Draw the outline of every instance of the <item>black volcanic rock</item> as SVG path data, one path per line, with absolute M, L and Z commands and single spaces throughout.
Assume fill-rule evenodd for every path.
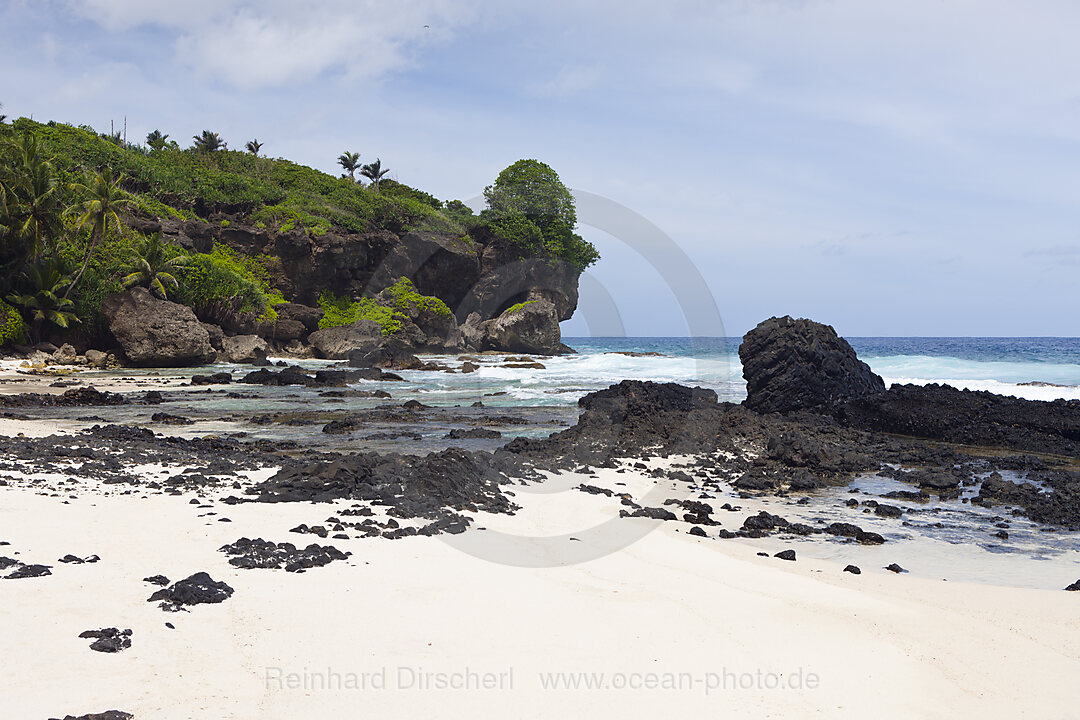
M 765 320 L 744 336 L 739 352 L 747 385 L 746 406 L 761 412 L 785 412 L 829 406 L 845 399 L 877 394 L 885 390 L 884 382 L 861 361 L 848 343 L 837 335 L 832 327 L 804 319 L 786 317 Z
M 59 395 L 43 393 L 26 393 L 0 396 L 0 406 L 11 407 L 45 407 L 52 406 L 69 407 L 92 406 L 110 406 L 127 404 L 127 400 L 122 394 L 105 391 L 99 391 L 92 387 L 70 389 Z
M 871 431 L 891 433 L 961 444 L 1011 448 L 1017 450 L 1080 457 L 1080 400 L 1033 401 L 981 391 L 960 390 L 946 385 L 929 384 L 925 386 L 895 385 L 884 393 L 845 400 L 831 410 L 831 414 L 844 425 Z
M 97 630 L 88 630 L 80 633 L 79 638 L 88 639 L 92 638 L 96 640 L 90 646 L 91 650 L 107 653 L 116 653 L 131 647 L 132 629 L 126 629 L 122 631 L 114 627 Z
M 223 546 L 220 550 L 230 556 L 229 564 L 242 569 L 268 568 L 272 569 L 283 568 L 289 572 L 303 572 L 305 569 L 324 566 L 335 560 L 346 560 L 350 555 L 332 546 L 323 546 L 312 544 L 300 549 L 290 543 L 276 543 L 259 538 L 253 539 L 241 538 L 232 544 Z
M 162 601 L 162 607 L 166 609 L 178 609 L 183 605 L 210 604 L 220 603 L 232 596 L 234 589 L 223 582 L 215 581 L 205 572 L 199 572 L 154 593 L 148 598 L 148 602 Z

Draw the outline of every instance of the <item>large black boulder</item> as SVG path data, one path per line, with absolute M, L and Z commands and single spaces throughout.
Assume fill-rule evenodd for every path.
M 827 407 L 847 399 L 877 394 L 885 391 L 884 381 L 858 358 L 852 348 L 832 327 L 806 319 L 786 317 L 767 319 L 745 335 L 739 351 L 747 386 L 746 406 L 761 412 L 780 412 Z

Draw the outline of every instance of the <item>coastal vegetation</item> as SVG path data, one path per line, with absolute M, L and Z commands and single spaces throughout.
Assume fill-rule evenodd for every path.
M 465 244 L 499 242 L 512 246 L 524 255 L 566 262 L 583 270 L 599 258 L 594 247 L 574 232 L 576 221 L 572 196 L 549 165 L 526 159 L 509 166 L 484 193 L 489 207 L 477 214 L 459 200 L 444 201 L 392 178 L 380 158 L 362 165 L 359 152 L 346 152 L 336 159 L 346 174 L 338 177 L 284 159 L 262 156 L 264 143 L 254 138 L 241 150 L 230 150 L 226 139 L 210 128 L 193 135 L 191 147 L 183 148 L 163 130 L 153 129 L 142 143 L 125 142 L 122 137 L 57 122 L 41 123 L 22 118 L 0 125 L 0 343 L 37 339 L 50 333 L 66 336 L 75 331 L 89 343 L 107 333 L 100 306 L 108 295 L 141 285 L 158 297 L 190 306 L 201 320 L 224 325 L 242 316 L 272 323 L 278 318 L 273 307 L 287 300 L 274 279 L 281 260 L 273 255 L 247 253 L 216 241 L 198 251 L 148 228 L 148 221 L 210 223 L 224 231 L 237 225 L 269 233 L 307 236 L 423 232 L 448 235 Z M 451 313 L 443 300 L 420 294 L 407 278 L 401 278 L 378 299 L 321 294 L 322 326 L 340 325 L 364 317 L 375 320 L 389 336 L 409 312 Z

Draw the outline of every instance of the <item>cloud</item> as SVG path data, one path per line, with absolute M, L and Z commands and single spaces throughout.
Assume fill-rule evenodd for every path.
M 561 70 L 553 77 L 537 86 L 536 93 L 539 97 L 556 98 L 564 98 L 576 95 L 595 88 L 604 77 L 604 71 L 600 66 L 591 66 L 567 67 Z
M 75 12 L 115 33 L 148 27 L 163 30 L 173 38 L 177 61 L 202 75 L 241 88 L 248 89 L 308 82 L 329 71 L 364 78 L 377 78 L 410 65 L 412 49 L 451 38 L 455 29 L 470 21 L 474 14 L 467 3 L 453 5 L 447 0 L 407 0 L 399 3 L 376 0 L 328 0 L 310 5 L 283 0 L 197 0 L 180 3 L 167 0 L 72 0 Z

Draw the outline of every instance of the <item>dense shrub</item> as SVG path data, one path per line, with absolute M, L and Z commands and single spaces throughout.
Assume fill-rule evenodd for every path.
M 373 320 L 378 324 L 384 336 L 389 336 L 399 331 L 413 309 L 430 312 L 443 317 L 449 317 L 451 312 L 448 306 L 439 298 L 421 295 L 409 279 L 402 277 L 387 289 L 390 304 L 384 304 L 372 298 L 362 298 L 355 301 L 325 292 L 320 295 L 318 303 L 325 313 L 318 326 L 322 328 L 349 325 L 361 319 Z
M 17 310 L 0 299 L 0 346 L 22 341 L 25 339 L 26 327 L 24 320 Z
M 215 244 L 211 253 L 193 253 L 184 267 L 177 270 L 181 285 L 176 294 L 177 301 L 194 308 L 200 316 L 218 322 L 225 322 L 239 315 L 250 314 L 269 321 L 276 320 L 277 316 L 271 306 L 285 301 L 281 294 L 273 288 L 269 272 L 261 259 L 239 254 L 227 247 Z
M 400 330 L 405 317 L 400 311 L 377 303 L 372 298 L 365 298 L 355 301 L 325 292 L 320 295 L 318 304 L 325 312 L 319 323 L 319 329 L 349 325 L 361 319 L 372 320 L 378 324 L 383 336 L 390 336 Z

